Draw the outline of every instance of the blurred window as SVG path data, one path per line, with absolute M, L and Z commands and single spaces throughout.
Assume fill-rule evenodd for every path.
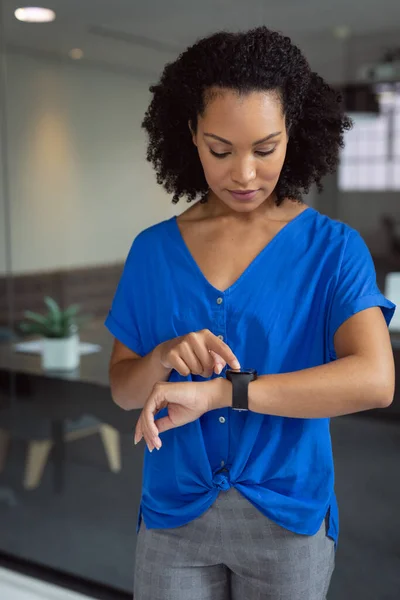
M 379 100 L 380 110 L 379 114 L 359 113 L 350 114 L 354 123 L 354 128 L 345 134 L 345 146 L 341 153 L 338 175 L 339 189 L 345 191 L 400 190 L 400 83 L 377 84 L 376 89 Z

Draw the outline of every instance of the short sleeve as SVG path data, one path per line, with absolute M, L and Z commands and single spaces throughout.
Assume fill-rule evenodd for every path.
M 136 238 L 132 245 L 125 263 L 122 275 L 118 284 L 109 313 L 105 321 L 105 325 L 113 336 L 134 352 L 142 356 L 144 355 L 138 326 L 139 312 L 140 284 L 139 280 L 140 266 L 141 263 L 139 255 L 138 244 L 138 238 Z
M 369 249 L 359 233 L 351 229 L 346 244 L 342 257 L 332 301 L 329 322 L 329 349 L 331 356 L 336 357 L 333 341 L 335 333 L 346 320 L 360 311 L 377 306 L 381 308 L 388 327 L 393 316 L 396 306 L 381 293 L 377 285 L 375 267 Z

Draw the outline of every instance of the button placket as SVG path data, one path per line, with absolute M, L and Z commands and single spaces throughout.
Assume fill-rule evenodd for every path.
M 222 341 L 226 341 L 226 298 L 221 294 L 213 299 L 212 301 L 214 305 L 212 308 L 213 318 L 213 333 Z M 229 448 L 229 430 L 227 418 L 221 414 L 218 418 L 218 424 L 224 425 L 224 428 L 220 430 L 220 443 L 221 459 L 220 464 L 223 469 L 227 461 L 222 459 L 222 457 L 227 457 Z M 223 478 L 224 483 L 220 489 L 224 489 L 225 485 L 229 485 L 225 478 Z M 218 488 L 222 484 L 222 480 L 217 483 Z M 228 368 L 227 365 L 224 369 Z
M 215 301 L 216 305 L 213 311 L 214 315 L 214 319 L 215 327 L 214 332 L 217 337 L 223 342 L 226 338 L 226 331 L 225 304 L 225 300 L 222 296 L 218 296 Z

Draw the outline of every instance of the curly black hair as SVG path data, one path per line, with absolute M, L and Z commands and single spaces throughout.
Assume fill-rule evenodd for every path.
M 282 102 L 289 139 L 285 161 L 275 191 L 277 206 L 286 198 L 302 201 L 302 194 L 307 193 L 314 182 L 320 192 L 323 187 L 320 181 L 325 174 L 334 172 L 338 164 L 339 148 L 343 146 L 343 132 L 351 127 L 351 120 L 343 112 L 340 95 L 311 69 L 305 57 L 288 37 L 263 26 L 240 33 L 219 32 L 198 41 L 186 50 L 173 62 L 166 65 L 158 84 L 149 87 L 153 96 L 142 123 L 149 136 L 147 159 L 155 169 L 158 183 L 164 186 L 168 193 L 173 193 L 173 203 L 177 203 L 183 195 L 190 202 L 200 195 L 205 202 L 208 187 L 196 147 L 193 143 L 188 124 L 196 131 L 198 115 L 204 115 L 209 92 L 215 88 L 226 88 L 244 94 L 254 91 L 273 91 L 279 94 Z

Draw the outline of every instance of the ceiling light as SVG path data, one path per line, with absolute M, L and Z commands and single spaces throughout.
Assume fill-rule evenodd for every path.
M 17 20 L 25 22 L 34 23 L 41 23 L 50 22 L 55 20 L 56 16 L 55 12 L 53 10 L 40 7 L 25 7 L 16 9 L 14 14 Z
M 334 36 L 338 39 L 342 39 L 343 40 L 349 38 L 351 34 L 351 30 L 349 26 L 345 25 L 341 25 L 334 28 L 333 28 L 332 32 Z
M 75 60 L 79 60 L 83 58 L 84 54 L 82 50 L 78 48 L 74 48 L 69 51 L 69 57 Z

